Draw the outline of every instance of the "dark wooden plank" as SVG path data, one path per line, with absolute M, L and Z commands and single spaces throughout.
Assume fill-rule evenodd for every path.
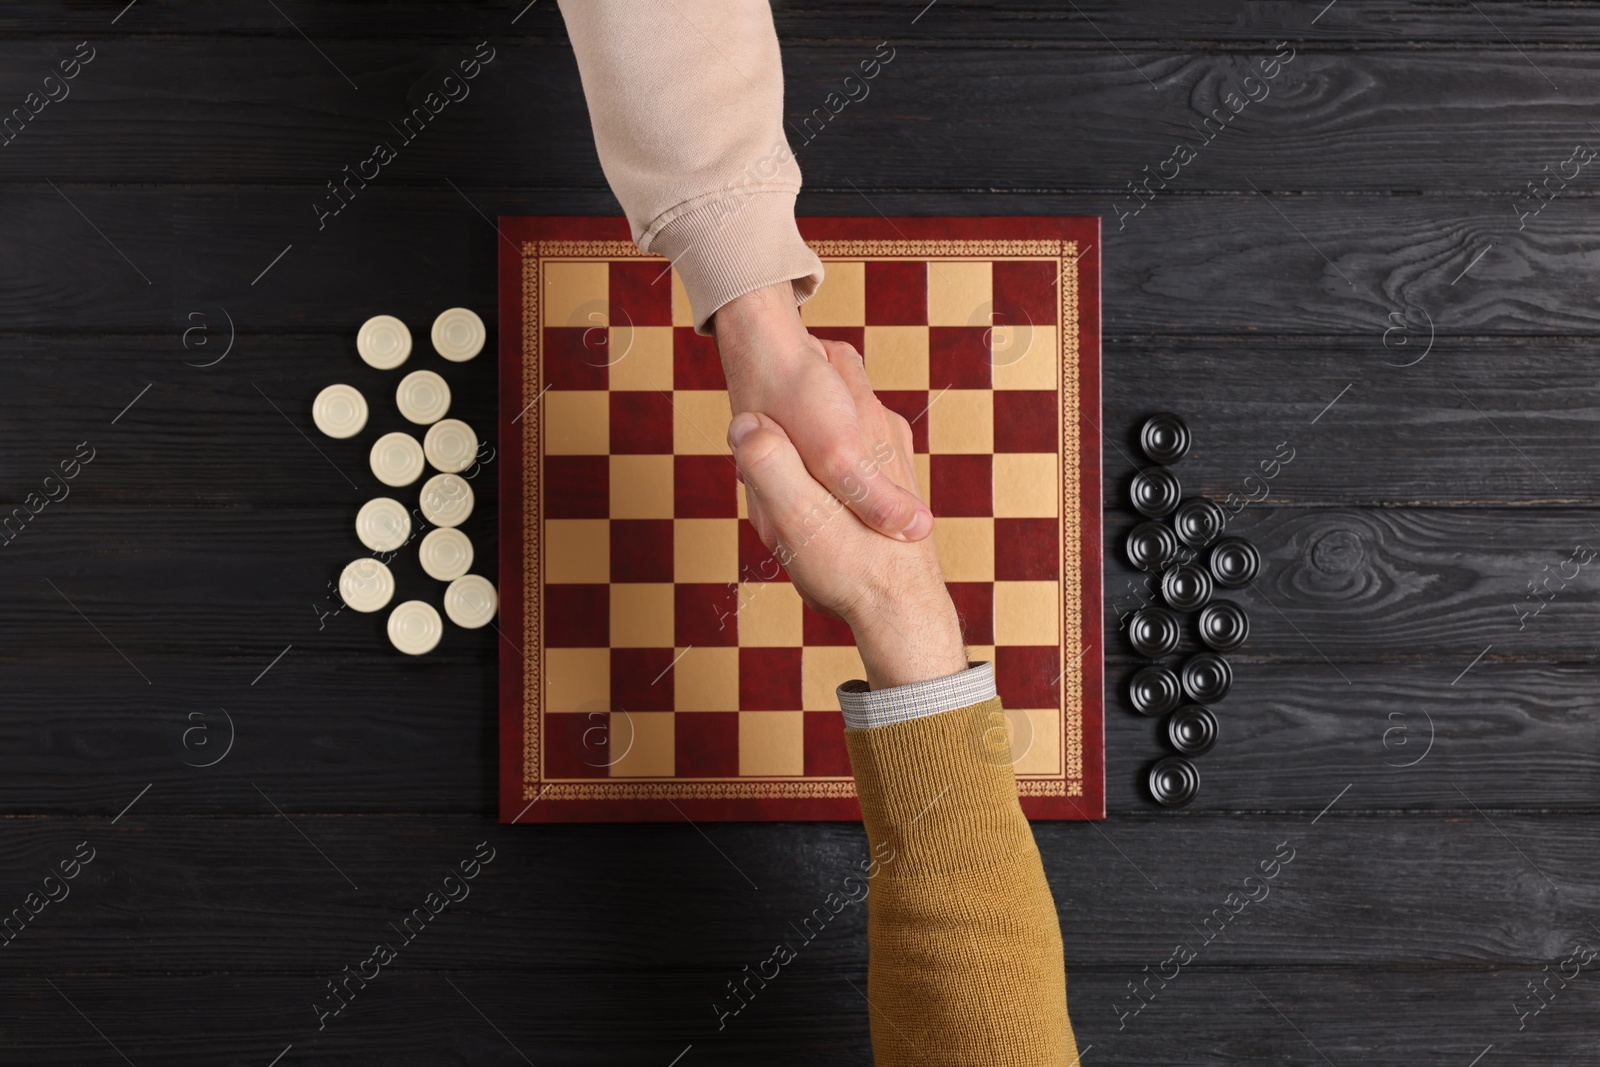
M 64 42 L 9 42 L 0 46 L 0 62 L 9 70 L 38 72 L 12 92 L 16 105 L 65 59 L 93 55 L 73 80 L 50 87 L 56 97 L 18 131 L 16 120 L 8 130 L 6 180 L 191 182 L 294 184 L 305 188 L 305 217 L 314 221 L 311 204 L 325 197 L 327 210 L 336 212 L 339 202 L 325 183 L 352 182 L 345 194 L 360 197 L 363 188 L 423 183 L 447 189 L 445 175 L 464 187 L 497 180 L 606 188 L 595 154 L 575 59 L 566 42 L 497 42 L 479 49 L 481 38 L 339 45 L 321 52 L 293 33 L 285 39 L 167 38 L 126 43 L 99 39 L 80 53 Z M 389 145 L 396 159 L 363 167 L 379 141 Z M 423 102 L 435 93 L 435 114 Z
M 833 892 L 861 897 L 860 872 L 869 850 L 859 824 L 766 824 L 497 827 L 476 818 L 320 816 L 297 811 L 294 794 L 267 777 L 238 785 L 236 806 L 249 817 L 181 818 L 166 812 L 174 797 L 153 787 L 113 827 L 108 819 L 12 818 L 1 851 L 12 874 L 8 912 L 84 843 L 93 860 L 6 948 L 10 976 L 90 971 L 134 975 L 236 972 L 301 975 L 313 989 L 387 935 L 485 841 L 495 857 L 442 913 L 438 938 L 422 937 L 405 970 L 472 970 L 589 975 L 723 969 L 762 955 Z M 1491 965 L 1539 966 L 1586 930 L 1600 896 L 1593 879 L 1592 844 L 1600 814 L 1552 816 L 1502 811 L 1483 796 L 1479 812 L 1364 816 L 1342 808 L 1348 795 L 1318 820 L 1315 812 L 1245 819 L 1177 816 L 1114 819 L 1103 825 L 1040 822 L 1034 829 L 1063 924 L 1068 966 L 1140 970 L 1182 940 L 1200 937 L 1206 966 L 1259 966 L 1288 961 L 1307 967 L 1477 969 Z M 844 904 L 805 948 L 814 965 L 847 965 L 864 957 L 865 910 Z M 1248 906 L 1227 898 L 1247 891 L 1257 898 Z M 1448 907 L 1440 907 L 1438 886 L 1451 887 Z
M 772 953 L 771 944 L 726 972 L 522 976 L 480 968 L 450 973 L 418 974 L 412 965 L 425 948 L 408 948 L 319 1032 L 318 997 L 332 997 L 324 984 L 343 966 L 359 967 L 374 949 L 365 944 L 342 957 L 326 959 L 329 974 L 170 976 L 141 980 L 95 975 L 51 975 L 56 990 L 41 975 L 7 983 L 19 1020 L 7 1026 L 8 1049 L 21 1062 L 44 1065 L 116 1062 L 120 1050 L 135 1064 L 269 1064 L 280 1055 L 279 1066 L 310 1063 L 412 1067 L 620 1063 L 666 1065 L 681 1056 L 680 1064 L 872 1064 L 866 1006 L 845 979 L 866 990 L 865 963 L 842 972 L 794 963 L 766 997 L 719 1030 L 711 1002 L 746 964 L 758 965 Z
M 414 338 L 414 355 L 397 371 L 378 371 L 361 362 L 354 347 L 359 322 L 338 336 L 230 334 L 226 309 L 207 303 L 180 315 L 170 333 L 153 337 L 11 337 L 0 341 L 0 391 L 24 399 L 0 430 L 0 495 L 8 510 L 34 491 L 59 496 L 59 510 L 86 505 L 279 507 L 324 504 L 346 508 L 382 494 L 417 503 L 422 483 L 398 489 L 382 485 L 370 471 L 370 448 L 380 435 L 400 430 L 422 440 L 427 430 L 400 416 L 394 396 L 400 379 L 414 369 L 431 369 L 442 376 L 451 390 L 449 417 L 465 421 L 479 438 L 478 464 L 464 472 L 485 515 L 492 515 L 497 499 L 497 393 L 493 334 L 484 354 L 464 364 L 449 363 L 434 353 L 427 337 L 434 313 L 452 304 L 404 312 Z M 318 430 L 312 418 L 313 399 L 325 386 L 338 382 L 359 388 L 369 405 L 368 426 L 354 438 L 331 439 Z M 495 308 L 471 301 L 465 291 L 457 297 L 492 323 Z M 76 469 L 81 472 L 63 487 L 43 482 Z M 37 515 L 42 530 L 52 505 Z
M 170 685 L 195 657 L 236 657 L 265 666 L 286 644 L 297 644 L 307 656 L 379 656 L 399 671 L 426 671 L 435 658 L 491 656 L 497 636 L 493 628 L 469 631 L 451 626 L 438 650 L 427 657 L 392 659 L 383 634 L 385 612 L 363 615 L 343 607 L 336 593 L 337 578 L 347 562 L 374 556 L 355 539 L 354 517 L 366 493 L 352 493 L 342 510 L 154 509 L 102 514 L 85 507 L 71 513 L 69 497 L 56 517 L 47 508 L 7 546 L 11 590 L 33 587 L 33 597 L 9 598 L 16 615 L 2 625 L 40 635 L 26 656 L 51 659 L 42 637 L 63 632 L 41 619 L 25 620 L 20 613 L 48 603 L 50 616 L 64 612 L 78 623 L 65 656 L 123 662 L 132 684 Z M 422 572 L 414 543 L 388 558 L 396 581 L 396 600 L 424 598 L 440 608 L 445 585 Z M 492 493 L 460 528 L 474 544 L 474 571 L 494 580 L 498 569 Z M 165 658 L 167 663 L 141 675 L 133 666 Z M 415 505 L 417 489 L 401 499 Z M 95 646 L 78 642 L 86 632 Z
M 1304 970 L 1291 962 L 1264 972 L 1200 969 L 1189 986 L 1182 977 L 1157 994 L 1157 999 L 1119 1029 L 1129 994 L 1126 983 L 1145 974 L 1069 974 L 1069 1006 L 1081 1047 L 1092 1045 L 1105 1062 L 1132 1067 L 1154 1064 L 1204 1065 L 1210 1067 L 1251 1063 L 1300 1064 L 1400 1063 L 1456 1067 L 1504 1056 L 1509 1062 L 1556 1065 L 1574 1062 L 1600 1033 L 1592 1007 L 1593 990 L 1578 982 L 1563 989 L 1553 978 L 1549 988 L 1558 995 L 1539 1016 L 1530 1015 L 1521 1031 L 1513 997 L 1532 1004 L 1527 982 L 1540 982 L 1575 951 L 1572 939 L 1551 943 L 1548 971 L 1493 969 L 1445 973 L 1363 968 L 1331 972 Z M 1173 950 L 1148 961 L 1153 973 Z M 1594 945 L 1592 931 L 1578 935 Z
M 459 630 L 444 641 L 458 650 L 420 665 L 377 649 L 383 633 L 349 612 L 326 621 L 328 627 L 359 625 L 375 647 L 367 656 L 331 655 L 319 647 L 315 621 L 307 609 L 308 627 L 251 658 L 210 655 L 138 663 L 157 684 L 149 686 L 121 659 L 96 666 L 81 657 L 61 663 L 13 662 L 0 666 L 0 677 L 17 700 L 0 733 L 10 758 L 0 782 L 0 811 L 115 813 L 129 798 L 128 783 L 153 784 L 153 795 L 188 813 L 217 814 L 238 810 L 253 781 L 270 782 L 303 811 L 485 813 L 493 810 L 496 796 L 497 708 L 495 649 L 486 638 L 468 649 Z
M 1257 543 L 1265 559 L 1264 572 L 1253 587 L 1229 594 L 1251 613 L 1254 629 L 1241 655 L 1293 661 L 1336 681 L 1333 663 L 1430 661 L 1451 676 L 1492 643 L 1486 664 L 1515 660 L 1591 662 L 1599 602 L 1591 594 L 1599 537 L 1585 509 L 1257 509 L 1244 510 L 1228 529 Z M 107 638 L 135 663 L 166 659 L 157 684 L 171 681 L 166 672 L 192 655 L 268 657 L 290 642 L 315 642 L 321 655 L 384 655 L 380 618 L 346 616 L 319 631 L 318 603 L 347 561 L 366 554 L 354 539 L 353 517 L 363 495 L 354 493 L 344 509 L 275 509 L 270 515 L 243 509 L 96 509 L 66 500 L 55 515 L 48 508 L 6 548 L 10 617 L 0 621 L 0 638 L 12 655 L 52 662 L 75 659 L 114 665 L 118 659 Z M 422 574 L 409 550 L 396 557 L 397 597 L 440 598 L 443 586 Z M 1138 574 L 1113 554 L 1107 562 L 1110 625 L 1132 604 L 1126 582 Z M 489 513 L 478 510 L 463 528 L 475 542 L 483 574 L 495 576 Z M 449 630 L 448 651 L 491 648 L 495 634 Z M 1126 510 L 1108 523 L 1108 543 L 1115 546 L 1137 517 Z M 426 670 L 426 660 L 401 669 Z
M 1600 500 L 1600 442 L 1583 428 L 1600 420 L 1600 387 L 1576 372 L 1593 350 L 1587 339 L 1438 338 L 1421 363 L 1404 368 L 1428 349 L 1425 321 L 1404 332 L 1347 337 L 1112 338 L 1106 345 L 1103 415 L 1106 499 L 1120 502 L 1124 481 L 1139 458 L 1133 429 L 1152 410 L 1183 412 L 1194 432 L 1194 451 L 1178 469 L 1190 491 L 1218 498 L 1261 496 L 1261 464 L 1294 455 L 1265 486 L 1273 506 L 1541 504 Z M 366 492 L 380 488 L 366 471 L 365 450 L 381 431 L 415 429 L 396 416 L 391 396 L 398 374 L 370 370 L 354 355 L 354 325 L 337 335 L 239 334 L 233 352 L 211 367 L 186 366 L 222 357 L 229 336 L 223 313 L 212 307 L 181 316 L 168 334 L 149 337 L 14 336 L 0 340 L 0 393 L 27 398 L 0 425 L 0 499 L 14 506 L 85 439 L 98 456 L 70 488 L 71 506 L 348 506 L 353 492 L 341 469 Z M 411 365 L 439 368 L 453 387 L 452 412 L 488 439 L 493 433 L 495 398 L 491 356 L 454 366 L 420 351 Z M 370 400 L 370 428 L 352 441 L 332 441 L 316 431 L 308 416 L 316 391 L 335 380 L 357 385 Z M 428 304 L 406 314 L 419 338 L 428 328 Z M 485 475 L 472 481 L 489 492 L 495 460 L 485 451 Z M 111 421 L 147 384 L 151 388 L 112 426 Z
M 39 976 L 11 982 L 21 1019 L 7 1031 L 17 1061 L 44 1066 L 120 1062 L 108 1039 L 133 1062 L 195 1067 L 217 1063 L 266 1064 L 293 1044 L 281 1063 L 477 1067 L 487 1064 L 589 1065 L 594 1063 L 683 1064 L 871 1064 L 866 1015 L 864 966 L 827 967 L 799 958 L 719 1032 L 710 998 L 740 971 L 652 975 L 528 976 L 488 970 L 417 975 L 403 956 L 318 1033 L 311 977 L 233 973 L 213 976 L 161 975 L 135 980 L 113 975 L 55 975 L 56 992 Z M 1331 1063 L 1398 1062 L 1426 1067 L 1462 1067 L 1484 1052 L 1536 1067 L 1565 1067 L 1585 1061 L 1600 1033 L 1583 978 L 1570 985 L 1520 1032 L 1510 999 L 1547 973 L 1533 968 L 1434 973 L 1400 968 L 1333 972 L 1289 965 L 1264 971 L 1194 966 L 1119 1032 L 1115 1008 L 1134 972 L 1070 971 L 1069 1008 L 1081 1049 L 1103 1063 L 1141 1067 L 1162 1063 L 1219 1067 L 1244 1063 Z M 767 946 L 738 964 L 759 964 L 771 950 Z M 104 1036 L 65 1002 L 65 995 Z M 1570 947 L 1556 947 L 1558 964 Z
M 0 785 L 0 810 L 13 814 L 114 815 L 133 791 L 151 783 L 155 810 L 210 815 L 240 811 L 251 781 L 270 782 L 302 812 L 479 814 L 494 810 L 497 738 L 494 650 L 487 647 L 417 665 L 378 650 L 363 656 L 325 654 L 314 631 L 303 636 L 257 685 L 250 684 L 284 647 L 264 648 L 256 659 L 208 655 L 139 663 L 158 684 L 150 688 L 116 655 L 0 664 L 0 690 L 8 694 L 8 714 L 0 723 L 0 750 L 10 754 Z M 1347 784 L 1340 811 L 1472 811 L 1471 802 L 1504 809 L 1594 811 L 1600 779 L 1600 739 L 1593 727 L 1594 667 L 1506 663 L 1486 658 L 1452 686 L 1467 659 L 1442 663 L 1341 665 L 1348 686 L 1325 664 L 1236 660 L 1236 690 L 1216 707 L 1222 739 L 1198 764 L 1203 786 L 1191 811 L 1247 813 L 1271 810 L 1316 814 Z M 1144 782 L 1149 763 L 1166 752 L 1159 723 L 1133 713 L 1123 693 L 1133 665 L 1123 657 L 1107 667 L 1108 806 L 1114 817 L 1154 813 Z
M 1221 48 L 1283 39 L 1412 48 L 1439 43 L 1504 44 L 1508 36 L 1524 49 L 1552 49 L 1600 40 L 1600 20 L 1589 6 L 1562 0 L 1485 0 L 1476 11 L 1396 0 L 1330 5 L 1251 1 L 1243 4 L 1187 3 L 1177 0 L 1131 4 L 1100 0 L 1064 5 L 1047 0 L 1008 0 L 931 6 L 885 3 L 791 3 L 779 0 L 774 13 L 780 36 L 875 40 L 879 38 L 959 42 L 969 40 L 1006 42 L 1020 48 L 1039 41 L 1064 42 L 1100 50 L 1109 36 L 1117 42 L 1206 43 Z M 94 32 L 114 39 L 179 36 L 300 38 L 296 28 L 319 40 L 358 38 L 395 39 L 564 35 L 555 3 L 529 5 L 528 0 L 494 0 L 464 8 L 446 1 L 385 3 L 383 19 L 373 19 L 370 7 L 355 0 L 286 6 L 282 12 L 250 4 L 209 5 L 192 11 L 142 3 L 120 17 L 123 3 L 63 5 L 32 1 L 7 5 L 0 18 L 0 34 L 10 37 L 78 38 Z
M 1188 491 L 1237 506 L 1251 498 L 1277 506 L 1538 504 L 1592 498 L 1599 488 L 1600 444 L 1583 428 L 1600 415 L 1600 393 L 1574 374 L 1591 342 L 1573 339 L 1516 342 L 1494 337 L 1452 337 L 1433 332 L 1419 316 L 1384 332 L 1315 340 L 1250 334 L 1228 339 L 1117 338 L 1107 344 L 1101 423 L 1107 500 L 1125 510 L 1125 481 L 1143 461 L 1136 429 L 1151 412 L 1179 411 L 1190 425 L 1194 442 L 1190 456 L 1174 467 Z
M 963 45 L 957 49 L 901 41 L 873 80 L 842 83 L 864 61 L 892 53 L 859 41 L 799 41 L 785 46 L 789 135 L 811 188 L 1008 189 L 1092 194 L 1096 212 L 1115 217 L 1140 207 L 1128 183 L 1152 179 L 1145 196 L 1274 190 L 1492 194 L 1515 231 L 1514 201 L 1536 207 L 1525 185 L 1553 174 L 1565 197 L 1544 218 L 1582 213 L 1575 195 L 1593 193 L 1592 171 L 1571 160 L 1575 145 L 1595 139 L 1584 108 L 1600 89 L 1593 49 L 1541 53 L 1535 66 L 1510 46 L 1416 54 L 1301 50 L 1258 85 L 1274 44 L 1243 55 L 1196 49 L 1126 54 L 1103 45 L 1096 51 Z M 358 173 L 378 141 L 391 145 L 399 158 L 351 181 L 356 204 L 374 190 L 406 186 L 604 189 L 574 59 L 565 41 L 500 42 L 475 79 L 450 89 L 456 97 L 418 133 L 396 127 L 478 45 L 476 39 L 341 43 L 335 50 L 358 92 L 297 34 L 279 40 L 174 38 L 103 44 L 61 101 L 49 104 L 7 144 L 6 182 L 271 184 L 300 187 L 304 221 L 314 222 L 313 203 L 339 207 L 327 186 Z M 75 46 L 35 41 L 0 45 L 0 67 L 46 75 Z
M 0 232 L 15 282 L 0 297 L 0 312 L 17 332 L 126 332 L 169 337 L 177 360 L 182 324 L 188 311 L 221 304 L 246 331 L 349 333 L 373 312 L 488 303 L 494 290 L 493 230 L 479 214 L 616 212 L 609 193 L 493 191 L 462 185 L 473 205 L 445 185 L 437 191 L 367 189 L 319 234 L 307 192 L 267 188 L 189 190 L 63 186 L 79 209 L 102 229 L 114 248 L 49 186 L 17 189 L 0 204 Z M 1259 196 L 1252 194 L 1161 199 L 1120 231 L 1110 218 L 1103 253 L 1106 334 L 1348 334 L 1370 339 L 1374 363 L 1404 361 L 1382 343 L 1396 311 L 1410 314 L 1415 336 L 1426 336 L 1425 313 L 1442 338 L 1495 334 L 1584 335 L 1600 329 L 1600 315 L 1586 295 L 1585 255 L 1600 238 L 1600 222 L 1573 202 L 1558 200 L 1520 234 L 1508 198 Z M 800 211 L 816 214 L 1112 214 L 1109 195 L 909 194 L 851 191 L 802 195 Z
M 1355 666 L 1277 665 L 1235 660 L 1234 692 L 1212 708 L 1219 720 L 1218 746 L 1197 761 L 1202 788 L 1191 810 L 1242 812 L 1283 809 L 1316 813 L 1348 785 L 1339 809 L 1372 810 L 1448 809 L 1470 811 L 1472 802 L 1506 808 L 1593 810 L 1600 777 L 1600 745 L 1593 730 L 1594 666 L 1559 667 L 1497 664 L 1487 657 L 1457 681 L 1471 656 L 1445 664 Z M 1119 813 L 1151 812 L 1146 785 L 1149 764 L 1168 752 L 1161 723 L 1137 715 L 1125 697 L 1125 687 L 1135 665 L 1121 661 L 1107 666 L 1107 804 Z
M 1584 591 L 1591 588 L 1600 537 L 1586 511 L 1540 508 L 1514 520 L 1474 509 L 1244 510 L 1227 530 L 1256 544 L 1263 556 L 1263 573 L 1251 587 L 1226 594 L 1249 612 L 1253 629 L 1242 653 L 1307 657 L 1325 679 L 1340 682 L 1335 664 L 1344 659 L 1408 660 L 1418 656 L 1461 669 L 1492 644 L 1484 663 L 1499 657 L 1543 659 L 1565 655 L 1587 662 L 1594 654 L 1593 642 L 1577 634 L 1590 629 L 1597 606 Z M 1119 597 L 1139 575 L 1119 557 L 1107 554 L 1108 584 Z M 1139 517 L 1128 509 L 1108 524 L 1108 543 L 1115 545 Z M 1514 544 L 1495 535 L 1510 526 L 1518 531 Z M 1126 599 L 1113 613 L 1135 607 Z M 1180 650 L 1199 647 L 1188 637 Z

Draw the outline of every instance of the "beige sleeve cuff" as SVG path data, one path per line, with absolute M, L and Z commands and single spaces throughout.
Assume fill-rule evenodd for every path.
M 810 298 L 824 278 L 824 266 L 800 236 L 794 217 L 795 191 L 770 188 L 716 196 L 683 206 L 665 222 L 641 237 L 640 248 L 670 258 L 681 277 L 692 308 L 696 331 L 707 335 L 707 322 L 723 304 L 755 289 L 785 281 L 792 281 L 797 305 Z

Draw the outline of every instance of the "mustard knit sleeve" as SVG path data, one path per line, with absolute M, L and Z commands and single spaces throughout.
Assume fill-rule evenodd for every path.
M 867 995 L 877 1067 L 905 1065 L 1073 1065 L 1079 1056 L 1067 1013 L 1066 984 L 1059 921 L 1030 826 L 1021 811 L 998 698 L 970 706 L 887 726 L 845 731 L 868 839 L 879 866 L 868 895 L 869 971 Z

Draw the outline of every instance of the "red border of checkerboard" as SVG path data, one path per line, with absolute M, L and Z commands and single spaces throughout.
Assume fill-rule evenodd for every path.
M 511 422 L 519 414 L 522 370 L 522 240 L 631 240 L 628 222 L 622 217 L 500 217 L 499 286 L 500 625 L 504 636 L 500 646 L 500 820 L 506 822 L 741 820 L 858 820 L 861 812 L 856 798 L 814 798 L 537 801 L 531 808 L 523 792 L 525 698 L 521 649 L 525 649 L 522 520 L 524 476 L 521 422 Z M 1085 249 L 1079 261 L 1079 336 L 1082 631 L 1090 645 L 1080 664 L 1083 681 L 1083 796 L 1022 797 L 1023 812 L 1035 819 L 1104 819 L 1104 737 L 1101 629 L 1102 601 L 1102 542 L 1100 424 L 1101 373 L 1100 220 L 1094 217 L 810 217 L 797 220 L 807 240 L 1001 240 L 1052 239 L 1075 240 Z

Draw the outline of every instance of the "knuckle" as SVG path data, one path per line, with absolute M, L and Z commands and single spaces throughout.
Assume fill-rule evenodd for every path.
M 756 472 L 768 467 L 779 459 L 783 443 L 781 437 L 775 432 L 765 428 L 758 428 L 747 437 L 738 450 L 738 465 L 741 469 Z
M 821 339 L 830 359 L 848 357 L 858 362 L 864 362 L 862 355 L 853 345 L 845 341 L 830 339 Z
M 909 519 L 900 521 L 907 510 L 897 498 L 885 493 L 875 493 L 864 498 L 856 509 L 859 515 L 870 525 L 883 529 L 901 529 Z
M 858 450 L 843 444 L 835 444 L 829 448 L 823 460 L 822 466 L 832 487 L 839 487 L 858 479 L 858 461 L 860 457 Z

